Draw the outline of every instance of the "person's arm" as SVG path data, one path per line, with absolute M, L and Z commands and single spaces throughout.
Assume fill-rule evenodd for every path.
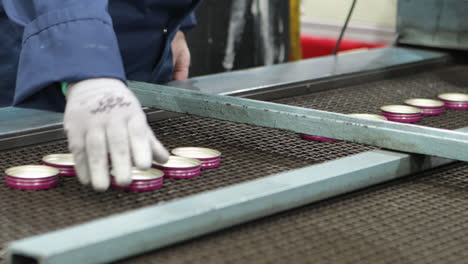
M 163 164 L 170 155 L 156 138 L 147 123 L 139 102 L 126 85 L 123 66 L 111 18 L 107 12 L 107 0 L 3 0 L 5 10 L 11 19 L 25 28 L 19 66 L 15 100 L 19 102 L 55 82 L 72 82 L 66 92 L 67 101 L 64 117 L 64 127 L 67 134 L 69 148 L 73 154 L 79 180 L 84 184 L 91 183 L 96 190 L 106 190 L 110 185 L 108 152 L 111 158 L 117 184 L 126 185 L 131 182 L 131 164 L 143 169 L 151 167 L 153 158 Z
M 30 0 L 26 1 L 10 0 L 3 0 L 4 9 L 11 20 L 24 27 L 24 32 L 20 57 L 14 103 L 19 103 L 38 91 L 47 87 L 56 82 L 73 82 L 100 77 L 110 77 L 125 81 L 125 75 L 116 37 L 112 25 L 112 20 L 107 11 L 108 0 Z

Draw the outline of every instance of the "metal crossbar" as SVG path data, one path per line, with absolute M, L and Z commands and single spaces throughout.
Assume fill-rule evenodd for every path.
M 168 87 L 145 83 L 134 82 L 130 85 L 144 106 L 170 111 L 248 124 L 265 127 L 289 130 L 294 132 L 314 135 L 355 142 L 395 150 L 441 157 L 464 161 L 468 161 L 468 134 L 449 130 L 426 127 L 415 125 L 376 120 L 367 120 L 347 115 L 310 109 L 248 99 L 218 95 L 214 95 L 201 92 Z

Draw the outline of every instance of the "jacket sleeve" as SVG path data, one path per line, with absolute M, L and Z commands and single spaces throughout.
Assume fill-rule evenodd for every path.
M 196 23 L 196 18 L 194 12 L 190 12 L 189 15 L 184 18 L 181 23 L 180 29 L 185 32 L 196 26 L 197 22 Z
M 74 82 L 90 78 L 103 77 L 113 77 L 125 81 L 125 74 L 121 57 L 111 18 L 107 10 L 108 4 L 107 0 L 8 0 L 3 0 L 4 9 L 11 20 L 24 27 L 18 70 L 14 102 L 17 104 L 52 84 L 56 82 Z

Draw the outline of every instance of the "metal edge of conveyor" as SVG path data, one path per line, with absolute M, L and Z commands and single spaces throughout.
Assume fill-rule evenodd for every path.
M 243 98 L 218 95 L 170 87 L 160 87 L 153 84 L 143 83 L 134 83 L 133 88 L 142 105 L 169 111 L 257 126 L 286 130 L 298 133 L 327 137 L 380 147 L 393 150 L 441 157 L 464 161 L 468 161 L 468 134 L 454 131 L 404 123 L 364 119 L 344 114 L 261 101 Z
M 183 81 L 171 82 L 168 86 L 211 93 L 267 100 L 325 90 L 392 77 L 401 74 L 407 74 L 447 64 L 451 59 L 450 54 L 422 50 L 391 47 L 373 50 L 357 54 L 348 54 L 335 57 L 331 56 L 241 71 L 204 76 Z M 0 150 L 15 148 L 23 146 L 57 140 L 66 138 L 62 126 L 63 114 L 38 110 L 9 107 L 0 109 Z M 146 109 L 148 119 L 150 122 L 177 116 L 176 114 L 153 109 Z
M 270 176 L 231 186 L 190 196 L 185 198 L 100 219 L 76 226 L 13 242 L 8 246 L 6 255 L 8 264 L 38 263 L 43 264 L 69 263 L 67 264 L 107 263 L 163 247 L 252 220 L 373 185 L 450 163 L 452 160 L 428 156 L 415 155 L 379 150 L 374 150 L 319 164 Z M 464 128 L 464 132 L 468 132 L 468 128 Z
M 328 56 L 257 68 L 246 70 L 214 74 L 181 81 L 174 81 L 169 83 L 169 86 L 208 93 L 225 95 L 235 91 L 237 95 L 243 93 L 250 94 L 258 90 L 265 90 L 269 91 L 277 89 L 279 87 L 288 87 L 292 84 L 298 85 L 303 85 L 311 80 L 319 80 L 336 76 L 341 76 L 366 72 L 376 71 L 381 74 L 378 78 L 385 77 L 386 71 L 382 72 L 378 70 L 387 70 L 391 67 L 405 65 L 416 66 L 412 63 L 427 62 L 434 60 L 440 62 L 446 62 L 447 57 L 447 53 L 436 52 L 419 49 L 415 49 L 392 47 L 387 48 L 375 49 L 364 52 L 352 54 L 346 54 L 335 56 Z

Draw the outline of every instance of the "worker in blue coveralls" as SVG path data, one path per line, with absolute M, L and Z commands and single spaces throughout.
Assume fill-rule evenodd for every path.
M 196 24 L 193 11 L 200 1 L 194 0 L 1 0 L 0 11 L 0 106 L 14 106 L 64 111 L 64 125 L 69 143 L 69 149 L 73 153 L 80 183 L 91 184 L 97 190 L 106 190 L 109 186 L 109 152 L 117 184 L 128 185 L 131 181 L 130 173 L 132 165 L 144 169 L 150 167 L 153 159 L 159 162 L 165 162 L 170 154 L 155 137 L 147 122 L 139 102 L 126 85 L 127 79 L 155 83 L 165 82 L 174 79 L 187 79 L 190 55 L 183 32 Z

